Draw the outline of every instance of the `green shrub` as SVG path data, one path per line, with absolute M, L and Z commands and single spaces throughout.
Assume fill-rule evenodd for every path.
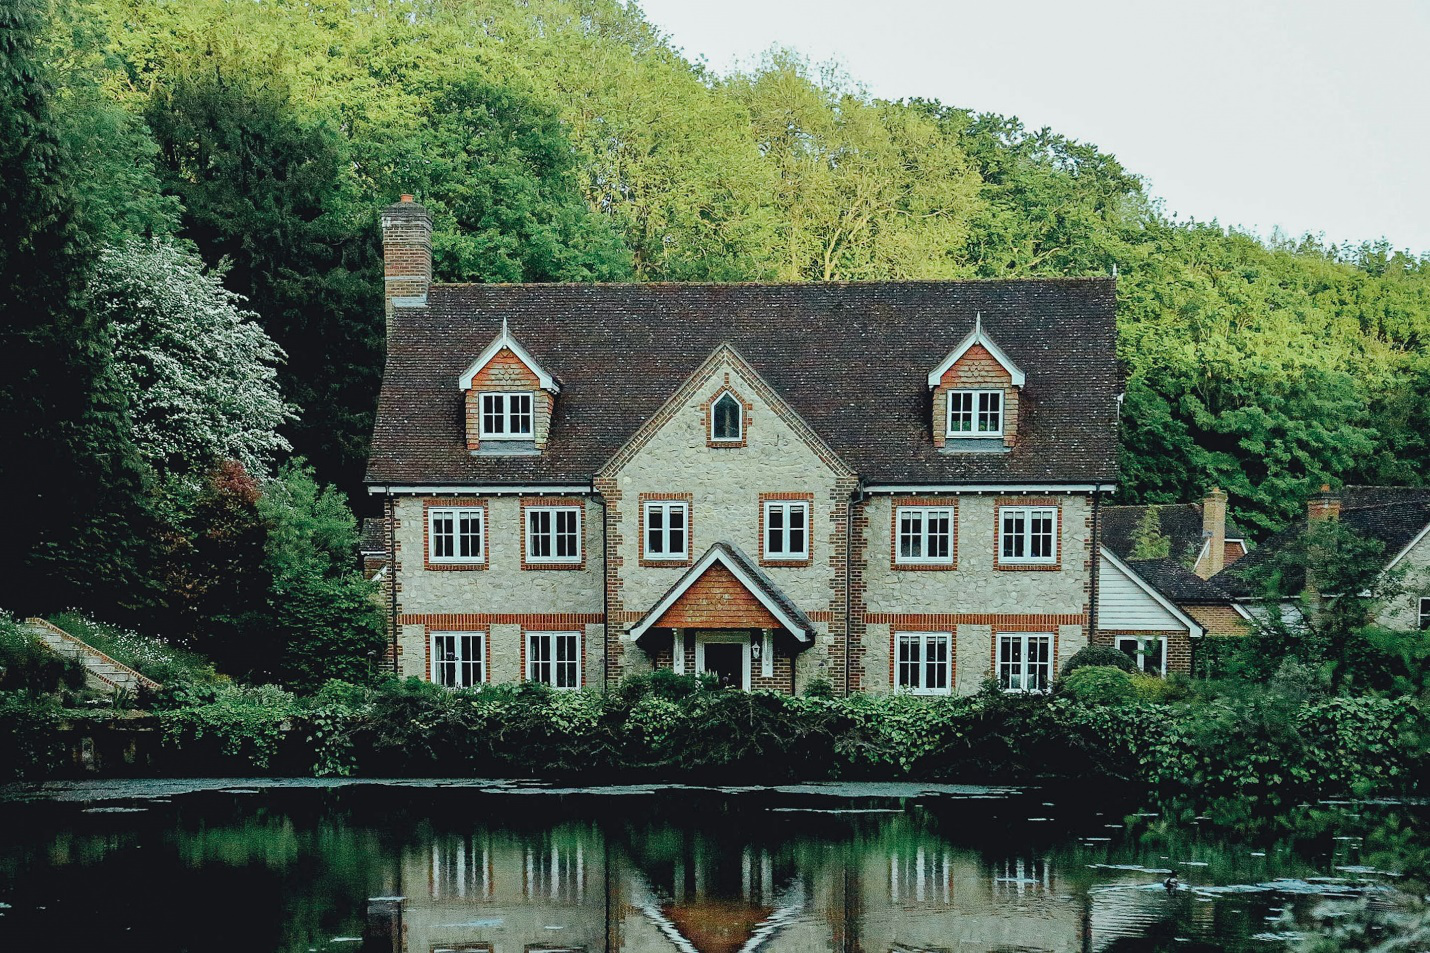
M 1088 645 L 1074 653 L 1064 664 L 1060 673 L 1064 678 L 1077 669 L 1088 666 L 1113 667 L 1129 673 L 1136 671 L 1135 661 L 1124 652 L 1111 646 Z
M 210 660 L 200 654 L 182 648 L 157 637 L 147 636 L 132 630 L 98 621 L 76 612 L 67 612 L 53 616 L 49 621 L 119 662 L 164 685 L 173 680 L 183 680 L 194 683 L 213 682 L 219 678 Z
M 1132 675 L 1120 668 L 1111 666 L 1083 666 L 1060 679 L 1059 687 L 1061 692 L 1081 703 L 1095 705 L 1120 705 L 1135 701 L 1139 696 L 1139 689 Z

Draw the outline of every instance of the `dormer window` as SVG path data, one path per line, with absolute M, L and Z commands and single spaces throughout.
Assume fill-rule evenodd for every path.
M 481 423 L 480 436 L 482 440 L 533 440 L 533 395 L 529 392 L 512 393 L 481 393 Z
M 948 392 L 948 410 L 947 433 L 948 437 L 1001 437 L 1003 433 L 1003 390 L 971 390 L 952 390 Z
M 711 407 L 711 440 L 718 442 L 740 442 L 743 437 L 742 425 L 743 408 L 740 402 L 727 391 L 714 401 Z

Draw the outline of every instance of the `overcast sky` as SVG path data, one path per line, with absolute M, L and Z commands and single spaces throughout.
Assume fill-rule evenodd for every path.
M 1170 214 L 1242 226 L 1264 235 L 1276 226 L 1295 234 L 1310 231 L 1335 242 L 1386 237 L 1397 247 L 1430 253 L 1430 0 L 1190 0 L 1176 4 L 1163 0 L 1017 0 L 877 0 L 638 0 L 649 18 L 689 56 L 724 72 L 777 44 L 793 47 L 817 62 L 836 59 L 875 96 L 892 99 L 920 96 L 971 109 L 1017 115 L 1030 128 L 1044 127 L 1097 145 L 1147 180 Z

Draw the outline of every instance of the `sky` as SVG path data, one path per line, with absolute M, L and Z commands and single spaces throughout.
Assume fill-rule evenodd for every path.
M 649 19 L 687 55 L 724 74 L 776 45 L 794 48 L 816 63 L 835 61 L 873 96 L 890 99 L 919 96 L 962 107 L 1017 116 L 1030 128 L 1046 127 L 1114 154 L 1128 170 L 1144 177 L 1169 214 L 1241 227 L 1266 236 L 1276 227 L 1295 236 L 1309 231 L 1335 243 L 1382 238 L 1420 255 L 1430 247 L 1430 0 L 1183 0 L 1058 0 L 880 0 L 637 0 Z

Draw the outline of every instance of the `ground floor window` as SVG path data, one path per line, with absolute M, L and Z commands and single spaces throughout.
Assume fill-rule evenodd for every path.
M 450 688 L 463 688 L 475 686 L 484 682 L 484 632 L 434 632 L 432 636 L 431 657 L 431 678 L 434 683 Z
M 1144 673 L 1159 676 L 1165 673 L 1166 640 L 1160 637 L 1140 636 L 1119 636 L 1116 640 L 1116 647 L 1131 657 L 1139 670 Z
M 1422 597 L 1419 599 L 1418 618 L 1418 623 L 1419 629 L 1424 630 L 1430 629 L 1430 597 Z
M 1000 634 L 998 645 L 998 675 L 1000 687 L 1007 691 L 1044 692 L 1050 689 L 1052 676 L 1052 635 L 1020 633 L 1016 634 Z
M 950 693 L 950 664 L 952 638 L 950 633 L 899 633 L 896 639 L 897 649 L 896 682 L 898 688 L 909 690 L 916 694 L 936 695 Z
M 547 684 L 558 689 L 575 689 L 581 687 L 580 632 L 529 632 L 527 636 L 527 680 Z

